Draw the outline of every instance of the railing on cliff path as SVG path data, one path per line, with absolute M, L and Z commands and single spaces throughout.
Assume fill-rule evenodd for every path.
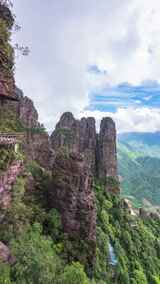
M 23 133 L 0 133 L 0 145 L 14 145 L 18 143 L 18 144 L 23 142 L 25 138 L 25 134 Z

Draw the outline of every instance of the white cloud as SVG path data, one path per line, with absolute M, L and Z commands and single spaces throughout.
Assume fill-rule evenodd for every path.
M 115 122 L 119 133 L 122 132 L 152 132 L 159 131 L 160 129 L 160 109 L 154 109 L 156 108 L 151 109 L 146 107 L 140 108 L 134 108 L 131 107 L 127 108 L 119 108 L 116 113 L 105 112 L 97 111 L 85 111 L 80 113 L 79 117 L 88 116 L 93 116 L 96 118 L 97 124 L 97 131 L 99 128 L 101 119 L 106 116 L 112 117 Z
M 16 80 L 19 87 L 23 89 L 25 94 L 33 99 L 39 111 L 41 119 L 49 129 L 53 128 L 58 118 L 63 111 L 70 110 L 77 116 L 88 104 L 88 91 L 92 88 L 103 85 L 107 82 L 114 84 L 124 82 L 135 84 L 139 83 L 145 80 L 155 80 L 160 81 L 160 36 L 160 4 L 159 0 L 99 0 L 53 0 L 40 1 L 38 0 L 14 0 L 14 7 L 18 20 L 22 25 L 22 31 L 14 37 L 14 40 L 29 45 L 31 52 L 30 56 L 26 58 L 17 58 Z M 93 76 L 89 78 L 86 71 L 89 64 L 96 64 L 101 70 L 107 70 L 107 75 L 99 76 Z M 134 125 L 128 121 L 128 125 L 134 127 Z M 121 115 L 124 113 L 121 108 Z M 134 115 L 139 114 L 134 111 Z

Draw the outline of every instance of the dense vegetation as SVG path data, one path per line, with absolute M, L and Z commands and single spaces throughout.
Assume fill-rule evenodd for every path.
M 4 111 L 0 110 L 0 132 L 9 133 L 20 132 L 24 131 L 24 128 L 22 124 L 15 113 L 12 111 Z
M 51 185 L 51 174 L 43 169 L 35 162 L 28 163 L 26 158 L 24 174 L 17 178 L 16 183 L 12 189 L 12 199 L 9 209 L 0 209 L 0 240 L 10 248 L 13 259 L 11 264 L 0 263 L 0 284 L 112 284 L 160 284 L 160 221 L 152 219 L 144 220 L 131 216 L 127 210 L 123 208 L 123 203 L 119 195 L 113 195 L 108 193 L 104 188 L 113 188 L 118 186 L 115 180 L 109 178 L 106 185 L 97 181 L 94 186 L 97 210 L 97 238 L 96 255 L 92 266 L 87 261 L 86 254 L 90 253 L 87 249 L 87 245 L 84 240 L 75 239 L 71 240 L 63 230 L 60 213 L 54 208 L 49 209 L 47 200 L 48 190 Z M 11 16 L 11 23 L 7 24 L 6 20 L 0 21 L 0 36 L 3 37 L 0 47 L 4 49 L 2 58 L 1 67 L 7 76 L 12 76 L 13 68 L 13 50 L 10 46 L 9 42 L 10 36 L 10 31 L 13 21 Z M 132 172 L 140 163 L 142 167 L 147 168 L 148 174 L 152 169 L 152 165 L 144 158 L 130 150 L 127 150 L 126 165 L 124 162 L 123 166 L 127 173 Z M 3 113 L 3 120 L 0 116 L 0 131 L 8 132 L 17 131 L 24 129 L 13 113 Z M 12 149 L 1 148 L 0 153 L 1 162 L 0 169 L 5 170 L 9 162 L 16 159 Z M 129 193 L 131 187 L 128 187 L 125 192 Z M 144 176 L 141 174 L 136 176 L 137 179 Z M 135 198 L 140 193 L 138 189 Z M 68 132 L 68 139 L 72 138 Z M 158 168 L 155 175 L 159 175 Z M 31 184 L 27 184 L 30 180 Z
M 96 185 L 95 187 L 97 206 L 97 254 L 95 270 L 94 272 L 97 283 L 107 283 L 128 284 L 132 283 L 136 284 L 159 283 L 160 279 L 160 240 L 159 236 L 160 232 L 160 221 L 153 220 L 143 221 L 137 217 L 131 216 L 126 209 L 123 209 L 122 202 L 118 196 L 110 195 L 105 192 L 102 185 Z M 113 246 L 117 259 L 117 265 L 111 265 L 109 250 L 109 242 Z
M 3 220 L 0 225 L 0 239 L 9 245 L 13 254 L 16 258 L 16 262 L 12 266 L 0 264 L 0 283 L 33 284 L 53 283 L 70 284 L 105 284 L 113 283 L 122 284 L 128 283 L 139 284 L 158 284 L 160 280 L 159 270 L 160 272 L 160 222 L 155 220 L 142 221 L 137 217 L 130 216 L 126 209 L 123 209 L 120 197 L 105 192 L 103 184 L 96 183 L 94 187 L 95 189 L 97 209 L 97 248 L 96 256 L 93 267 L 89 271 L 87 260 L 82 258 L 82 261 L 77 262 L 77 254 L 82 255 L 82 245 L 78 241 L 76 249 L 64 233 L 62 228 L 60 214 L 54 209 L 48 210 L 46 196 L 48 187 L 50 183 L 50 175 L 41 168 L 35 162 L 26 165 L 26 171 L 31 173 L 34 179 L 36 188 L 34 191 L 26 191 L 26 182 L 25 177 L 19 177 L 13 191 L 11 207 L 5 213 Z M 117 262 L 112 264 L 109 244 L 113 247 Z
M 119 137 L 118 151 L 119 173 L 123 178 L 121 185 L 123 190 L 122 189 L 122 194 L 131 198 L 134 202 L 136 206 L 144 205 L 144 201 L 147 200 L 154 205 L 160 205 L 160 192 L 159 188 L 160 180 L 160 134 L 158 133 L 131 133 L 129 134 L 124 134 Z
M 27 172 L 32 172 L 36 185 L 36 191 L 26 193 L 25 188 L 26 179 L 22 177 L 18 178 L 17 182 L 13 189 L 12 203 L 9 209 L 1 214 L 4 214 L 3 220 L 0 225 L 0 239 L 9 245 L 16 260 L 15 264 L 11 266 L 2 264 L 0 266 L 1 275 L 0 276 L 0 283 L 18 283 L 16 284 L 29 283 L 47 283 L 82 284 L 89 283 L 83 267 L 80 263 L 72 260 L 68 262 L 68 254 L 71 244 L 67 242 L 67 238 L 63 233 L 60 216 L 58 212 L 53 207 L 52 211 L 47 209 L 46 200 L 45 196 L 47 192 L 47 187 L 49 180 L 48 174 L 35 163 L 26 165 Z
M 4 147 L 0 147 L 0 173 L 6 170 L 7 170 L 8 167 L 11 163 L 13 161 L 16 159 L 16 155 L 13 149 L 9 148 L 7 150 L 7 148 L 5 149 Z

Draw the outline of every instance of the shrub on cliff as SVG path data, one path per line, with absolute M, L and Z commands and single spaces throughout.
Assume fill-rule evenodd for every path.
M 42 227 L 38 224 L 34 224 L 31 230 L 27 232 L 24 236 L 15 241 L 12 242 L 12 251 L 16 258 L 16 263 L 13 269 L 13 273 L 16 283 L 17 284 L 29 284 L 27 283 L 34 284 L 49 284 L 56 283 L 59 271 L 60 265 L 60 260 L 56 254 L 53 248 L 53 244 L 52 240 L 42 235 Z
M 89 280 L 86 275 L 84 271 L 84 269 L 82 265 L 78 262 L 74 262 L 71 264 L 66 266 L 64 270 L 64 272 L 61 278 L 60 282 L 57 283 L 61 284 L 88 284 L 90 283 Z

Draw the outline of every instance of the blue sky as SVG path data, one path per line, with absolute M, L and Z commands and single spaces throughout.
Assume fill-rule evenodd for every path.
M 155 81 L 144 82 L 139 85 L 132 85 L 128 83 L 123 83 L 116 85 L 112 86 L 108 85 L 98 89 L 90 91 L 89 98 L 90 102 L 86 109 L 94 111 L 95 110 L 111 112 L 115 113 L 118 108 L 127 108 L 131 107 L 138 108 L 160 108 L 160 85 Z M 100 74 L 100 70 L 95 68 L 94 69 L 96 74 Z M 89 69 L 89 72 L 94 72 L 91 70 Z
M 155 131 L 160 130 L 160 101 L 159 97 L 160 83 L 160 0 L 122 0 L 98 0 L 47 0 L 43 1 L 35 0 L 14 0 L 14 12 L 17 17 L 17 21 L 22 27 L 21 32 L 13 34 L 13 42 L 29 46 L 31 51 L 29 57 L 16 56 L 16 66 L 15 75 L 17 85 L 23 90 L 25 95 L 33 99 L 39 114 L 39 118 L 50 132 L 54 128 L 56 123 L 63 111 L 72 111 L 77 118 L 84 116 L 95 116 L 98 125 L 101 118 L 105 116 L 111 116 L 115 121 L 119 132 L 130 131 Z

